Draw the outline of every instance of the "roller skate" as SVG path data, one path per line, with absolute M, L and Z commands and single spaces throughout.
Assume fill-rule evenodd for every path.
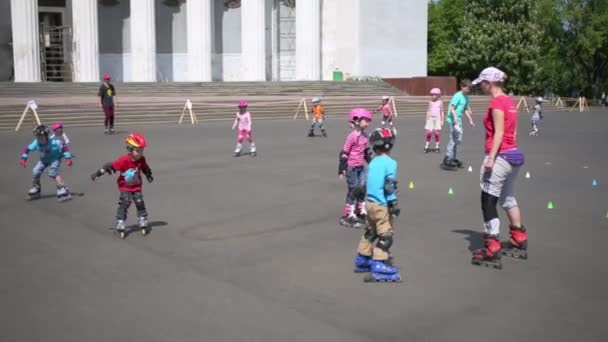
M 107 134 L 111 135 L 115 134 L 115 131 L 112 126 L 109 130 L 109 133 Z
M 436 145 L 433 151 L 436 153 L 440 153 L 440 148 L 439 144 L 436 144 Z
M 328 136 L 325 130 L 322 130 L 322 137 L 323 137 L 327 138 Z
M 456 168 L 463 168 L 464 166 L 463 167 L 463 162 L 455 158 L 453 160 L 454 164 L 458 167 Z
M 508 257 L 518 258 L 526 260 L 528 258 L 527 249 L 527 235 L 525 227 L 520 227 L 510 226 L 510 237 L 508 241 L 502 243 L 502 248 L 503 255 L 510 256 Z
M 430 150 L 430 149 L 428 144 L 426 144 L 424 148 L 424 152 L 425 154 L 431 151 Z
M 441 168 L 445 170 L 452 171 L 456 171 L 458 168 L 458 164 L 456 164 L 453 160 L 449 160 L 446 156 L 443 161 L 440 165 Z
M 257 155 L 256 148 L 255 144 L 252 143 L 250 147 L 250 156 L 255 157 Z
M 138 222 L 139 227 L 142 235 L 145 236 L 149 234 L 149 230 L 148 221 L 146 217 L 142 216 L 143 217 L 139 217 Z
M 242 144 L 238 143 L 234 151 L 234 156 L 237 157 L 241 155 L 242 148 Z
M 339 221 L 340 225 L 358 229 L 362 227 L 363 226 L 360 221 L 357 217 L 353 215 L 348 215 L 350 216 L 345 216 L 341 217 Z
M 393 266 L 389 260 L 381 261 L 383 260 L 372 260 L 371 265 L 371 270 L 369 274 L 364 278 L 364 282 L 401 282 L 401 278 L 399 270 L 397 267 Z
M 31 189 L 29 189 L 27 198 L 25 199 L 30 200 L 35 200 L 40 198 L 41 194 L 41 186 L 38 184 L 34 184 Z
M 372 260 L 370 256 L 365 256 L 358 253 L 356 254 L 354 261 L 354 272 L 357 273 L 367 273 L 371 271 L 371 266 Z
M 109 130 L 110 129 L 106 128 L 104 130 L 104 135 L 109 135 Z
M 314 133 L 314 129 L 311 129 L 308 134 L 307 136 L 309 137 L 313 137 L 315 136 Z
M 72 199 L 72 195 L 70 193 L 68 188 L 64 186 L 58 186 L 57 189 L 57 199 L 59 202 L 63 202 L 68 201 Z
M 490 235 L 486 234 L 484 237 L 484 248 L 479 249 L 474 251 L 471 261 L 472 264 L 482 266 L 488 267 L 492 267 L 498 269 L 502 269 L 501 256 L 501 245 L 496 235 Z
M 114 228 L 119 234 L 122 240 L 126 238 L 128 234 L 124 220 L 117 220 Z

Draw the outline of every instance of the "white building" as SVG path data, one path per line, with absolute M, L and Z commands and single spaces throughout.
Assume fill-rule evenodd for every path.
M 116 81 L 150 82 L 157 81 L 254 81 L 277 80 L 331 80 L 336 69 L 353 76 L 375 76 L 387 78 L 426 76 L 427 54 L 427 0 L 0 0 L 0 80 L 8 80 L 13 73 L 16 82 L 32 82 L 57 80 L 83 82 L 99 81 L 102 74 L 110 73 Z

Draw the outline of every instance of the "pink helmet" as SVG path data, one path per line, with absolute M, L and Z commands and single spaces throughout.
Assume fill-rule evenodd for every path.
M 111 76 L 108 74 L 104 74 L 103 76 L 103 80 L 106 81 L 111 79 Z
M 430 92 L 430 94 L 435 95 L 441 95 L 441 90 L 438 88 L 432 88 Z
M 63 126 L 62 122 L 55 122 L 51 127 L 52 130 L 54 131 L 58 129 L 63 128 Z
M 248 105 L 249 104 L 245 101 L 239 101 L 238 104 L 239 109 L 241 107 L 247 107 Z
M 368 110 L 364 108 L 354 108 L 349 114 L 349 122 L 353 122 L 357 121 L 361 119 L 368 119 L 370 122 L 372 119 L 372 113 Z

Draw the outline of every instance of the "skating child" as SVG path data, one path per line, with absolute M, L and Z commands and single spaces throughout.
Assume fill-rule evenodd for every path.
M 146 161 L 143 152 L 147 145 L 145 137 L 140 133 L 132 133 L 126 137 L 126 148 L 128 152 L 112 162 L 105 163 L 102 168 L 91 175 L 92 181 L 106 173 L 111 174 L 118 171 L 119 175 L 117 181 L 120 194 L 118 207 L 116 217 L 115 229 L 120 233 L 121 238 L 125 238 L 127 234 L 125 222 L 127 218 L 128 210 L 132 202 L 134 202 L 137 210 L 138 224 L 143 235 L 148 234 L 148 214 L 145 205 L 142 192 L 142 183 L 141 172 L 145 175 L 150 184 L 153 180 L 152 172 Z
M 393 112 L 389 102 L 390 98 L 389 96 L 383 96 L 382 99 L 382 103 L 379 107 L 375 109 L 374 113 L 378 112 L 382 112 L 383 118 L 381 123 L 384 127 L 388 122 L 390 126 L 393 126 Z
M 461 90 L 453 95 L 448 107 L 446 115 L 446 120 L 448 124 L 449 137 L 449 141 L 446 147 L 446 153 L 441 168 L 448 170 L 456 170 L 463 167 L 463 163 L 457 159 L 457 153 L 458 145 L 462 142 L 463 128 L 462 116 L 464 113 L 467 117 L 471 127 L 476 127 L 472 119 L 472 115 L 470 107 L 468 94 L 471 89 L 471 81 L 467 79 L 463 79 L 460 83 Z
M 534 111 L 531 117 L 532 130 L 529 135 L 532 136 L 538 136 L 538 122 L 543 118 L 542 113 L 542 105 L 544 101 L 545 100 L 541 97 L 537 97 L 536 102 L 534 106 Z
M 354 108 L 349 115 L 349 122 L 353 125 L 353 129 L 346 138 L 341 152 L 340 153 L 338 174 L 340 178 L 346 177 L 348 191 L 346 197 L 346 203 L 343 210 L 343 214 L 339 221 L 341 225 L 359 228 L 366 222 L 367 211 L 364 205 L 365 193 L 365 164 L 368 157 L 368 138 L 365 131 L 372 119 L 372 113 L 364 108 Z
M 70 141 L 63 128 L 63 124 L 60 122 L 55 122 L 51 127 L 53 133 L 50 137 L 50 139 L 55 139 L 59 140 L 62 144 L 67 145 L 65 146 L 69 145 Z
M 435 138 L 435 147 L 433 151 L 438 153 L 440 149 L 440 145 L 441 127 L 444 120 L 443 107 L 443 103 L 440 98 L 441 96 L 441 90 L 438 88 L 434 88 L 430 90 L 431 100 L 428 105 L 425 128 L 426 132 L 426 139 L 424 151 L 426 153 L 432 150 L 429 147 L 433 135 Z
M 33 187 L 28 192 L 29 199 L 35 199 L 40 197 L 41 188 L 40 177 L 47 168 L 49 177 L 54 181 L 57 187 L 57 200 L 64 201 L 71 199 L 71 195 L 62 178 L 59 174 L 59 169 L 62 158 L 65 158 L 67 166 L 72 166 L 71 154 L 67 145 L 62 144 L 59 140 L 53 139 L 49 139 L 49 135 L 50 131 L 46 125 L 39 125 L 34 129 L 33 133 L 36 138 L 31 144 L 24 148 L 20 163 L 21 167 L 25 168 L 26 166 L 29 153 L 36 150 L 40 151 L 40 159 L 33 169 Z
M 312 122 L 308 136 L 310 137 L 314 137 L 314 131 L 316 125 L 321 129 L 322 136 L 327 138 L 327 136 L 324 124 L 325 114 L 324 109 L 320 102 L 321 102 L 320 98 L 314 97 L 312 100 L 313 104 L 313 108 L 311 110 L 313 117 Z
M 256 147 L 252 135 L 252 125 L 251 114 L 247 111 L 248 103 L 244 101 L 240 101 L 238 104 L 238 108 L 239 110 L 236 114 L 234 122 L 232 126 L 232 131 L 236 128 L 238 123 L 238 131 L 237 144 L 234 153 L 235 156 L 240 156 L 242 149 L 242 143 L 245 138 L 250 144 L 250 155 L 255 157 L 256 153 Z
M 401 280 L 399 269 L 392 265 L 389 250 L 393 242 L 393 217 L 398 216 L 400 212 L 397 201 L 397 162 L 390 157 L 390 151 L 394 145 L 395 139 L 392 131 L 387 128 L 379 128 L 371 133 L 369 142 L 376 155 L 369 164 L 366 191 L 367 199 L 366 204 L 368 216 L 368 225 L 359 243 L 354 261 L 354 272 L 370 272 L 365 279 L 366 282 L 397 282 Z

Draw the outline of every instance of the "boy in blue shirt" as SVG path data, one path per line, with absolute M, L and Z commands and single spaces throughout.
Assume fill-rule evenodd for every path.
M 399 269 L 392 265 L 389 250 L 393 241 L 393 230 L 392 219 L 400 213 L 396 197 L 397 183 L 396 179 L 397 171 L 397 162 L 389 156 L 395 141 L 394 133 L 389 128 L 378 128 L 370 134 L 369 142 L 376 155 L 369 164 L 366 187 L 366 204 L 368 225 L 364 234 L 359 243 L 356 256 L 354 261 L 355 267 L 354 272 L 370 272 L 363 281 L 368 282 L 401 282 Z
M 462 141 L 463 128 L 462 121 L 463 112 L 467 116 L 470 126 L 474 127 L 475 125 L 472 119 L 469 103 L 468 93 L 470 92 L 472 85 L 471 81 L 467 79 L 463 79 L 460 83 L 461 90 L 453 95 L 448 107 L 448 110 L 445 116 L 448 125 L 449 141 L 446 147 L 446 152 L 445 157 L 441 166 L 445 169 L 452 170 L 463 167 L 463 163 L 456 158 L 457 152 L 457 147 Z
M 49 139 L 49 135 L 50 131 L 48 127 L 44 125 L 40 125 L 35 128 L 33 133 L 36 138 L 31 144 L 24 148 L 20 162 L 21 167 L 25 168 L 30 152 L 38 150 L 40 153 L 40 159 L 32 171 L 33 177 L 33 186 L 28 192 L 29 199 L 36 199 L 40 197 L 41 188 L 40 177 L 44 171 L 48 168 L 48 176 L 56 183 L 57 189 L 57 197 L 59 201 L 63 201 L 71 199 L 71 195 L 58 171 L 62 158 L 66 158 L 66 165 L 71 166 L 72 164 L 71 154 L 67 146 L 57 139 Z

